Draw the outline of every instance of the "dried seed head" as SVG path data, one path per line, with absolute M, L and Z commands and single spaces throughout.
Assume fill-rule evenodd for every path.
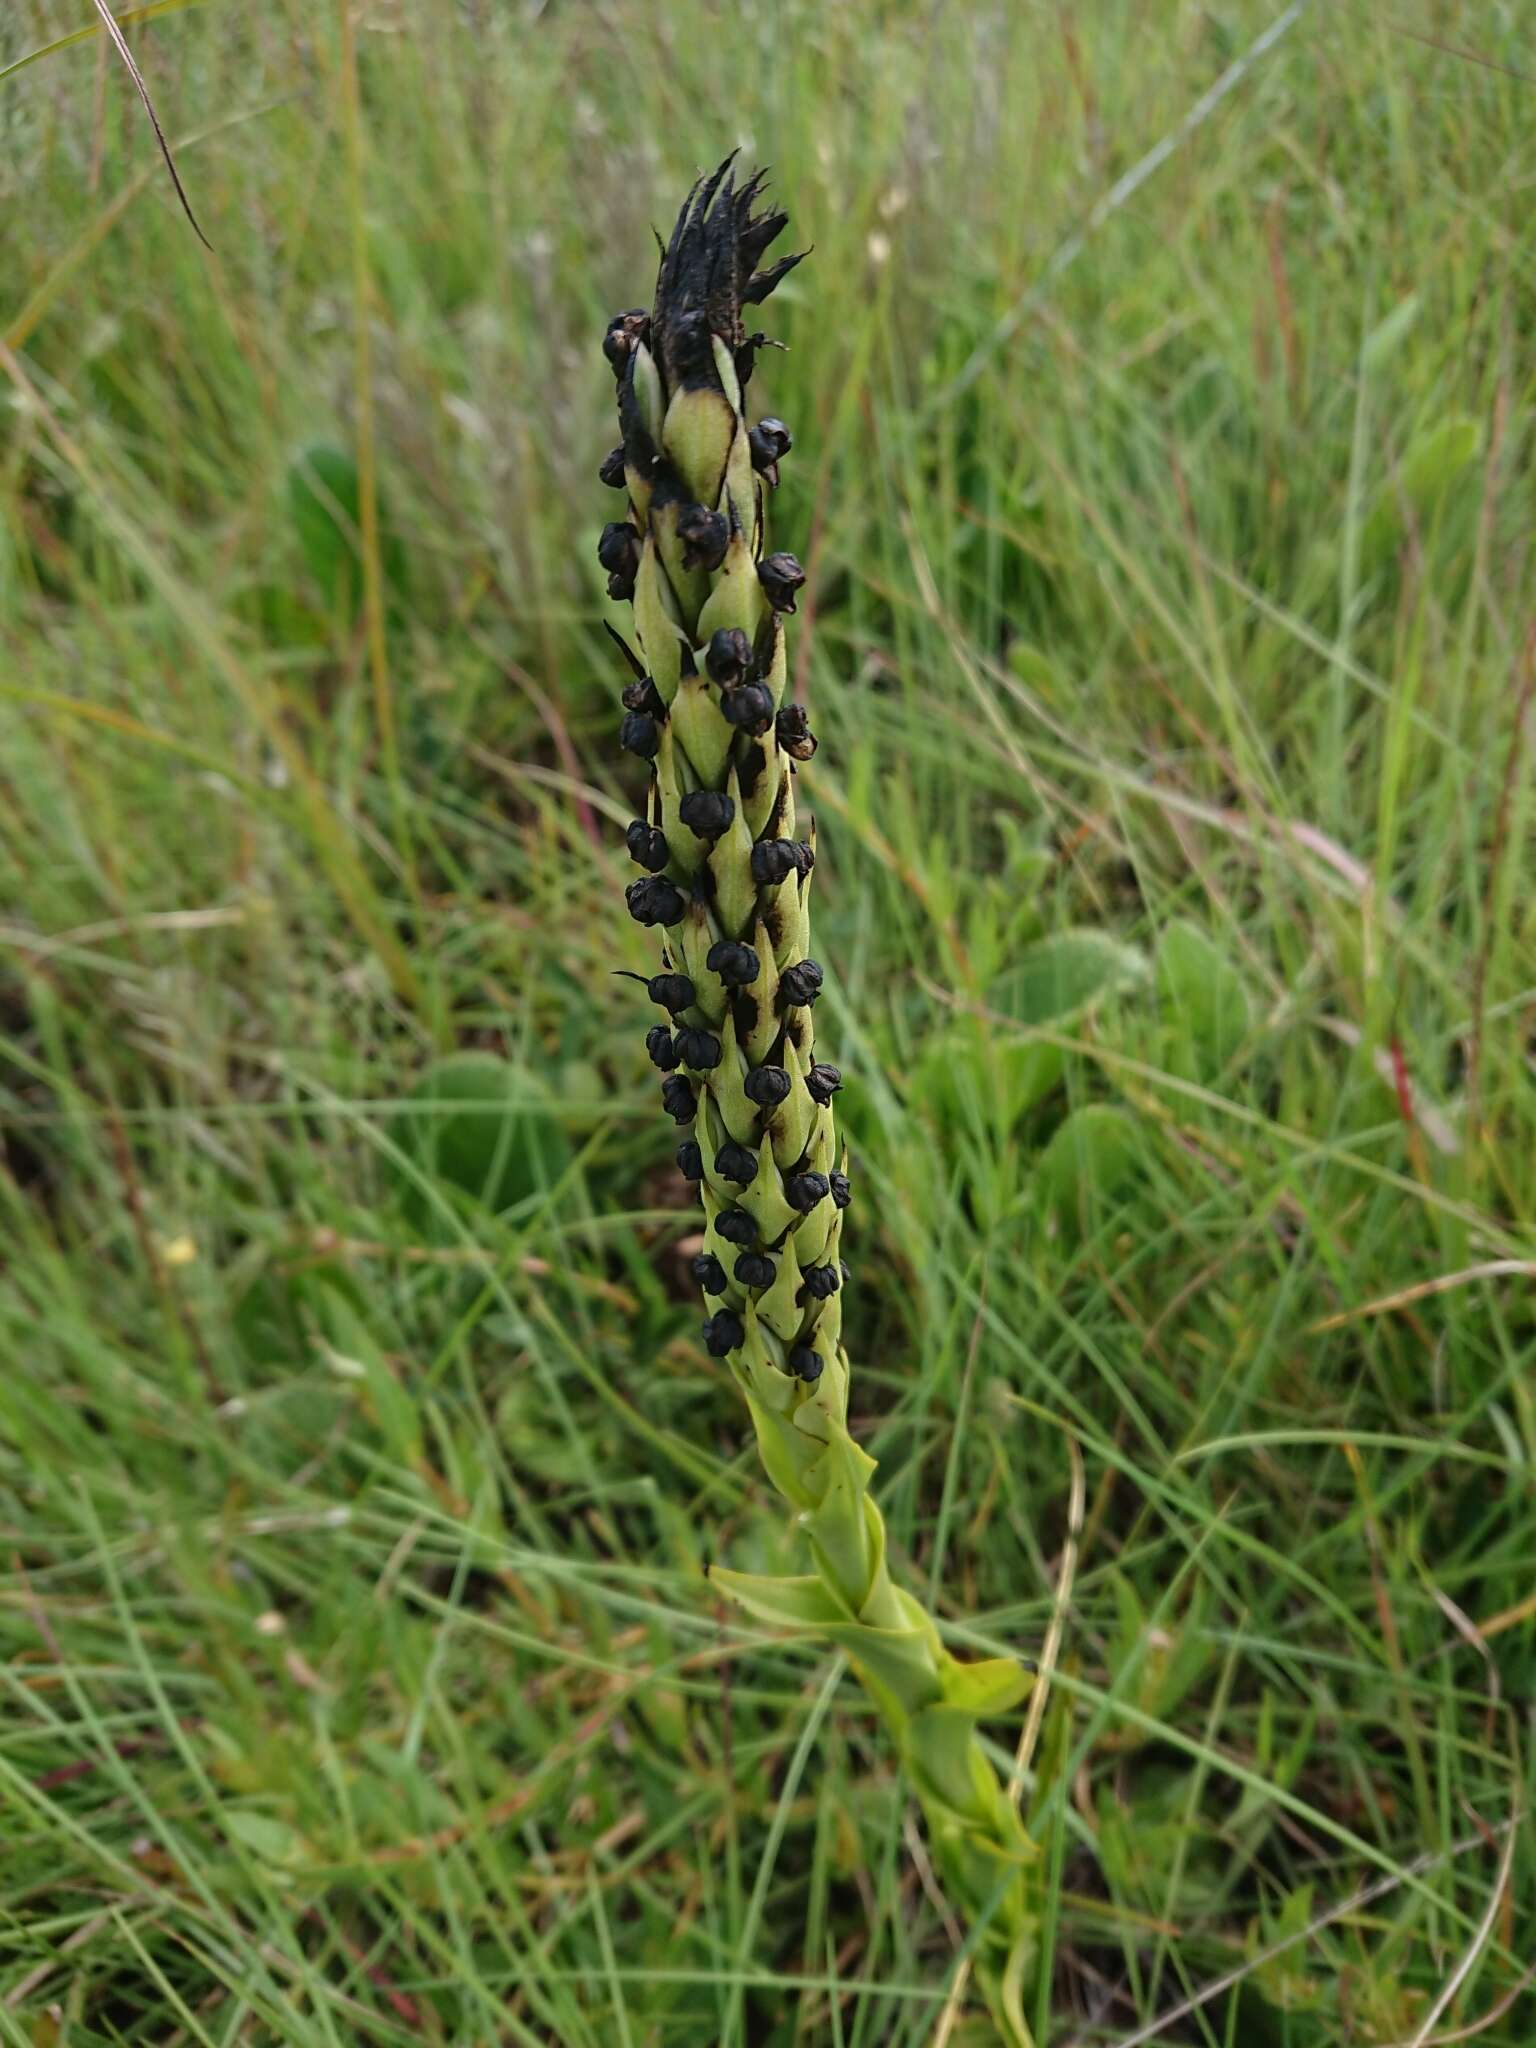
M 693 981 L 687 975 L 675 973 L 660 973 L 650 978 L 645 985 L 650 999 L 674 1015 L 692 1006 L 697 995 Z
M 633 308 L 614 316 L 608 324 L 603 343 L 603 352 L 617 376 L 621 374 L 629 358 L 638 344 L 648 338 L 650 326 L 650 315 L 645 308 Z
M 783 1067 L 765 1064 L 752 1069 L 746 1076 L 743 1085 L 745 1094 L 753 1102 L 763 1108 L 775 1108 L 787 1098 L 792 1084 L 790 1075 Z
M 808 843 L 782 839 L 760 840 L 754 845 L 751 855 L 751 867 L 754 880 L 761 886 L 779 884 L 791 873 L 808 874 L 814 865 L 814 855 Z
M 647 760 L 654 759 L 660 747 L 660 729 L 655 718 L 645 711 L 630 711 L 625 714 L 620 727 L 620 744 L 623 749 Z
M 647 713 L 659 722 L 665 718 L 666 708 L 652 677 L 640 676 L 631 680 L 621 693 L 621 702 L 625 709 Z
M 814 1384 L 821 1376 L 824 1363 L 819 1353 L 810 1345 L 800 1343 L 791 1347 L 788 1357 L 790 1372 L 807 1384 Z
M 676 1047 L 682 1063 L 696 1071 L 711 1071 L 719 1066 L 722 1055 L 721 1041 L 714 1032 L 702 1028 L 688 1026 L 679 1030 L 676 1039 Z
M 626 482 L 624 446 L 618 445 L 606 455 L 598 471 L 599 481 L 612 488 L 625 488 Z
M 748 1185 L 756 1178 L 758 1159 L 748 1147 L 735 1141 L 728 1141 L 717 1150 L 714 1163 L 715 1171 L 721 1178 L 743 1185 Z
M 788 1006 L 807 1006 L 815 1003 L 823 984 L 823 971 L 818 963 L 810 959 L 805 959 L 785 971 L 780 978 L 779 986 L 783 1002 Z
M 776 1268 L 772 1258 L 761 1252 L 745 1251 L 734 1262 L 734 1277 L 744 1286 L 754 1289 L 763 1289 L 772 1285 L 776 1274 Z
M 711 840 L 717 838 L 730 826 L 735 814 L 735 801 L 725 792 L 697 788 L 682 798 L 679 807 L 679 816 L 682 823 L 702 839 Z
M 804 569 L 793 554 L 780 551 L 765 557 L 758 565 L 759 580 L 769 603 L 776 612 L 794 613 L 795 609 L 795 596 L 806 580 Z
M 719 1212 L 716 1218 L 715 1227 L 717 1234 L 727 1241 L 741 1247 L 750 1247 L 756 1243 L 758 1235 L 758 1226 L 752 1215 L 745 1208 L 736 1207 Z
M 818 1105 L 826 1105 L 842 1084 L 842 1077 L 838 1067 L 829 1062 L 816 1062 L 809 1070 L 806 1077 L 807 1090 Z
M 683 1124 L 690 1122 L 696 1113 L 697 1103 L 694 1089 L 687 1079 L 677 1074 L 670 1074 L 663 1083 L 661 1091 L 663 1106 L 676 1123 Z
M 785 1196 L 791 1207 L 803 1214 L 809 1214 L 829 1192 L 829 1177 L 819 1172 L 811 1171 L 788 1176 L 784 1184 Z
M 668 864 L 669 852 L 664 832 L 641 819 L 635 819 L 628 827 L 626 833 L 626 846 L 631 858 L 650 873 L 660 873 Z
M 810 760 L 816 751 L 818 743 L 809 727 L 808 718 L 803 706 L 797 704 L 782 707 L 776 715 L 776 735 L 779 745 L 794 760 L 803 762 Z
M 742 942 L 723 939 L 713 943 L 706 956 L 706 965 L 728 987 L 744 987 L 756 980 L 760 971 L 760 961 L 753 947 Z
M 706 671 L 712 681 L 723 687 L 730 687 L 744 678 L 751 663 L 752 655 L 751 643 L 742 628 L 721 628 L 716 630 L 711 637 L 705 656 Z
M 684 1179 L 692 1183 L 700 1182 L 703 1177 L 703 1165 L 701 1149 L 695 1140 L 690 1139 L 683 1142 L 678 1148 L 676 1154 L 676 1163 Z
M 778 418 L 766 417 L 750 430 L 748 438 L 753 468 L 775 485 L 778 481 L 778 463 L 792 448 L 792 437 L 786 425 Z
M 707 1350 L 713 1357 L 724 1357 L 744 1341 L 745 1331 L 741 1318 L 729 1309 L 718 1312 L 704 1322 L 701 1333 Z
M 661 877 L 648 875 L 629 884 L 625 893 L 630 915 L 642 926 L 670 926 L 680 922 L 686 911 L 685 899 L 672 883 Z
M 706 1294 L 714 1296 L 724 1292 L 728 1283 L 725 1271 L 720 1261 L 715 1255 L 706 1253 L 694 1256 L 690 1261 L 690 1270 L 693 1278 Z
M 697 503 L 683 507 L 677 517 L 677 533 L 683 547 L 683 568 L 688 569 L 702 568 L 712 574 L 723 562 L 729 539 L 729 525 L 725 515 Z
M 806 1269 L 803 1274 L 803 1293 L 811 1299 L 824 1300 L 837 1292 L 841 1284 L 840 1276 L 836 1267 L 828 1263 Z
M 851 1186 L 848 1176 L 840 1171 L 834 1170 L 829 1176 L 831 1194 L 836 1207 L 841 1210 L 846 1210 L 851 1200 Z
M 664 1024 L 658 1023 L 648 1029 L 645 1041 L 647 1054 L 655 1066 L 664 1072 L 671 1072 L 679 1063 L 678 1051 L 671 1033 Z
M 773 717 L 772 698 L 766 686 L 758 681 L 724 689 L 719 706 L 726 721 L 738 729 L 756 735 L 766 731 Z

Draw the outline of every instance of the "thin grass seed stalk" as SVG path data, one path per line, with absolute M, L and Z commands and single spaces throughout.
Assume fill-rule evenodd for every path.
M 1011 1658 L 961 1664 L 948 1654 L 924 1609 L 889 1576 L 884 1521 L 869 1491 L 875 1463 L 848 1434 L 841 1234 L 851 1189 L 832 1111 L 839 1070 L 817 1058 L 813 1014 L 823 975 L 811 952 L 810 893 L 815 861 L 815 828 L 796 811 L 796 766 L 816 749 L 803 709 L 786 701 L 786 628 L 804 574 L 792 554 L 768 550 L 764 506 L 792 437 L 777 419 L 749 425 L 743 395 L 765 336 L 748 330 L 743 311 L 764 301 L 800 256 L 757 266 L 788 221 L 777 209 L 755 214 L 763 174 L 736 186 L 730 158 L 691 191 L 663 253 L 653 308 L 616 315 L 603 344 L 616 378 L 621 441 L 601 466 L 602 481 L 627 494 L 628 514 L 605 527 L 598 551 L 613 599 L 632 602 L 640 650 L 624 693 L 620 743 L 652 767 L 647 812 L 628 827 L 627 848 L 641 872 L 626 891 L 631 916 L 661 934 L 661 970 L 646 985 L 665 1017 L 646 1034 L 665 1108 L 680 1127 L 679 1168 L 700 1189 L 706 1242 L 692 1269 L 706 1297 L 705 1346 L 728 1365 L 747 1402 L 769 1479 L 800 1514 L 816 1570 L 784 1580 L 716 1569 L 713 1582 L 757 1620 L 822 1635 L 843 1649 L 887 1721 L 920 1799 L 946 1887 L 983 1927 L 977 1963 L 1005 2039 L 1027 2043 L 1020 1996 L 1033 1941 L 1029 1889 L 1034 1850 L 975 1734 L 978 1720 L 1016 1707 L 1030 1680 Z

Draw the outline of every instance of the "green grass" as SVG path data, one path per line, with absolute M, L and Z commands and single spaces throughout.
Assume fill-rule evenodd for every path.
M 772 1570 L 795 1554 L 675 1253 L 691 1227 L 640 1046 L 647 943 L 622 915 L 624 766 L 596 559 L 610 386 L 596 343 L 608 312 L 648 295 L 651 222 L 730 144 L 770 161 L 813 257 L 776 298 L 761 401 L 795 428 L 775 529 L 812 572 L 797 643 L 823 745 L 803 785 L 819 818 L 823 1042 L 849 1073 L 857 1413 L 903 1564 L 958 1646 L 1040 1652 L 1062 1567 L 1074 1443 L 1086 1464 L 1087 1522 L 1027 1802 L 1045 1853 L 1041 2042 L 1291 2048 L 1461 2039 L 1524 2048 L 1536 2028 L 1530 1697 L 1536 1681 L 1536 915 L 1531 900 L 1536 44 L 1518 5 L 1310 8 L 1193 124 L 1190 109 L 1281 11 L 1275 3 L 561 5 L 363 9 L 354 92 L 335 8 L 208 3 L 132 32 L 214 256 L 181 220 L 128 82 L 93 38 L 0 79 L 0 1650 L 0 2042 L 918 2048 L 937 2039 L 958 1952 L 879 1729 L 835 1663 L 732 1624 L 700 1575 L 711 1555 Z M 87 21 L 89 8 L 27 0 L 0 25 L 0 69 Z M 470 1072 L 456 1110 L 433 1062 L 465 1049 L 498 1056 Z M 1165 140 L 1168 155 L 1112 209 L 1094 205 Z

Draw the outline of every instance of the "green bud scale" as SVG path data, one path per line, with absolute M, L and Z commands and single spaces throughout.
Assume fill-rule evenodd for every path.
M 620 640 L 634 673 L 620 745 L 650 764 L 650 796 L 628 846 L 648 872 L 626 890 L 631 916 L 660 933 L 662 971 L 646 985 L 674 1022 L 650 1031 L 650 1057 L 669 1072 L 661 1090 L 667 1112 L 688 1128 L 678 1162 L 699 1187 L 706 1234 L 691 1268 L 710 1305 L 702 1342 L 728 1368 L 747 1402 L 769 1479 L 801 1515 L 816 1570 L 784 1581 L 716 1569 L 712 1580 L 755 1619 L 803 1631 L 810 1626 L 843 1649 L 889 1724 L 924 1810 L 938 1863 L 958 1904 L 988 1918 L 977 1953 L 978 1974 L 1004 2040 L 1028 2044 L 1021 1999 L 1033 1948 L 1035 1851 L 976 1736 L 977 1720 L 1016 1707 L 1030 1680 L 1011 1657 L 965 1664 L 950 1656 L 926 1611 L 890 1577 L 883 1520 L 869 1492 L 874 1463 L 849 1434 L 841 1230 L 851 1191 L 832 1106 L 840 1072 L 816 1056 L 813 1008 L 824 978 L 809 948 L 815 828 L 799 814 L 796 772 L 816 748 L 802 705 L 787 702 L 786 624 L 806 576 L 794 555 L 767 546 L 766 502 L 792 438 L 778 419 L 749 420 L 744 397 L 764 335 L 748 332 L 742 309 L 761 304 L 801 258 L 758 264 L 788 221 L 781 211 L 756 212 L 764 175 L 737 184 L 730 158 L 690 192 L 664 249 L 653 306 L 615 316 L 602 343 L 616 380 L 621 448 L 602 463 L 602 481 L 626 487 L 627 518 L 607 524 L 599 551 L 613 597 L 631 603 L 639 658 Z

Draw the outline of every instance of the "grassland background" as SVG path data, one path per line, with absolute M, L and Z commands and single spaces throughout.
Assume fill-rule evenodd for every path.
M 1232 2044 L 1531 2042 L 1536 1865 L 1528 1829 L 1536 1643 L 1531 603 L 1536 38 L 1520 5 L 1312 6 L 1201 108 L 1280 10 L 1243 4 L 477 4 L 235 7 L 209 0 L 131 31 L 214 253 L 179 217 L 128 80 L 92 37 L 0 78 L 0 2041 L 915 2047 L 942 2038 L 957 1941 L 878 1730 L 836 1664 L 730 1626 L 700 1575 L 710 1554 L 770 1565 L 794 1554 L 678 1269 L 689 1223 L 639 1042 L 647 946 L 619 901 L 636 776 L 614 749 L 616 671 L 594 555 L 611 390 L 595 337 L 650 286 L 650 236 L 695 171 L 735 144 L 768 161 L 813 257 L 775 299 L 759 400 L 795 428 L 775 529 L 811 571 L 796 657 L 824 744 L 803 785 L 821 826 L 822 1033 L 849 1075 L 857 1412 L 904 1565 L 958 1645 L 1040 1651 L 1062 1570 L 1074 1445 L 1088 1505 L 1051 1708 L 1024 1796 L 1043 1847 L 1042 2042 Z M 0 68 L 87 22 L 88 7 L 23 0 L 0 22 Z M 446 1117 L 434 1061 L 469 1048 L 481 1109 Z

